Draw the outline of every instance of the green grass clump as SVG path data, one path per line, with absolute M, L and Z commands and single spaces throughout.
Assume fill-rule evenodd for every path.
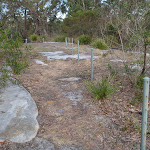
M 111 77 L 112 76 L 115 76 L 117 74 L 117 70 L 114 69 L 111 65 L 112 64 L 108 64 L 108 69 L 110 72 Z
M 109 49 L 108 48 L 104 40 L 103 39 L 99 39 L 91 43 L 91 47 L 92 46 L 99 49 L 105 50 Z
M 112 93 L 115 92 L 115 91 L 112 85 L 112 79 L 109 75 L 109 77 L 106 77 L 102 76 L 102 80 L 100 82 L 96 83 L 90 82 L 85 85 L 87 89 L 90 93 L 92 97 L 96 98 L 98 100 L 102 100 Z
M 80 35 L 78 39 L 80 44 L 83 45 L 81 44 L 85 45 L 90 44 L 92 40 L 92 37 L 88 35 L 81 35 L 81 37 Z
M 65 42 L 65 36 L 64 35 L 60 35 L 54 38 L 55 43 L 56 42 Z

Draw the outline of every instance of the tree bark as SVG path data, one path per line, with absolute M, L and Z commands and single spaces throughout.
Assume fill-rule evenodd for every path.
M 85 11 L 85 5 L 84 0 L 82 0 L 83 7 L 83 11 Z
M 37 20 L 36 26 L 37 34 L 40 35 L 41 35 L 40 29 L 40 25 L 39 21 L 40 23 L 39 17 L 39 13 L 38 8 L 39 10 L 38 0 L 37 1 L 37 7 L 36 11 L 37 15 L 35 16 L 37 16 L 36 20 Z
M 147 49 L 147 45 L 144 37 L 144 61 L 143 68 L 141 74 L 142 76 L 145 72 L 146 66 L 146 57 Z
M 26 30 L 27 22 L 27 12 L 25 8 L 24 18 L 25 16 L 24 21 L 24 37 L 26 40 L 27 36 Z

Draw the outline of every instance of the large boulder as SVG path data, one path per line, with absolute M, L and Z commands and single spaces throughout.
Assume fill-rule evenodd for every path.
M 36 119 L 36 118 L 38 114 L 38 110 L 36 105 L 29 92 L 27 92 L 25 88 L 23 86 L 19 85 L 15 85 L 10 82 L 8 82 L 8 86 L 2 89 L 0 89 L 0 142 L 5 142 L 3 141 L 8 140 L 13 142 L 22 143 L 27 142 L 33 139 L 36 135 L 39 128 L 39 125 Z

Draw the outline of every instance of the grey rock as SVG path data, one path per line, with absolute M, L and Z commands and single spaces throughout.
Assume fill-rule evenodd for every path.
M 36 105 L 30 94 L 26 91 L 24 87 L 20 85 L 14 85 L 10 82 L 8 82 L 8 86 L 0 90 L 0 142 L 5 142 L 3 141 L 8 140 L 13 142 L 22 143 L 27 142 L 33 139 L 36 135 L 39 128 L 38 122 L 37 122 L 36 118 L 38 114 L 38 110 Z
M 33 143 L 29 146 L 24 147 L 22 150 L 55 150 L 55 148 L 54 144 L 47 140 L 48 139 L 40 138 L 36 137 L 33 141 Z
M 65 113 L 64 112 L 64 109 L 58 109 L 57 112 L 61 114 Z
M 36 59 L 35 60 L 36 64 L 38 64 L 44 66 L 48 66 L 48 64 L 45 64 L 42 60 Z
M 69 91 L 65 92 L 63 91 L 62 93 L 65 97 L 73 102 L 72 104 L 75 105 L 77 105 L 77 102 L 81 101 L 83 98 L 82 91 L 81 90 L 77 90 L 75 91 Z
M 65 78 L 59 79 L 61 81 L 65 81 L 72 82 L 80 80 L 82 78 L 75 77 L 71 77 L 69 78 Z
M 71 146 L 63 146 L 58 149 L 60 150 L 82 150 L 82 148 L 81 147 Z

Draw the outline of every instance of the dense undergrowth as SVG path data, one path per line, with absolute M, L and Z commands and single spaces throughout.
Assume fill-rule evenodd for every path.
M 22 39 L 18 34 L 13 38 L 8 38 L 10 37 L 10 33 L 9 30 L 0 30 L 0 36 L 1 34 L 0 41 L 0 49 L 1 55 L 2 53 L 0 60 L 1 58 L 1 66 L 0 70 L 1 70 L 0 82 L 1 87 L 5 86 L 7 82 L 10 78 L 9 78 L 12 73 L 16 74 L 20 74 L 23 69 L 29 66 L 28 57 L 29 59 L 30 48 L 26 46 L 27 47 L 20 48 L 23 46 Z M 7 68 L 10 67 L 9 69 Z

